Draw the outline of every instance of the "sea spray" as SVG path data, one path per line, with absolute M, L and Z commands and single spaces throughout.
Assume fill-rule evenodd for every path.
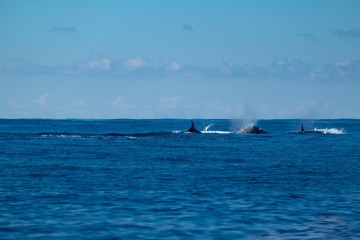
M 203 131 L 206 132 L 210 129 L 209 128 L 213 126 L 213 124 L 210 124 L 206 126 Z
M 232 120 L 231 129 L 235 132 L 239 132 L 244 129 L 251 126 L 255 126 L 257 124 L 257 120 L 253 119 L 234 119 Z
M 314 128 L 314 131 L 319 131 L 323 133 L 324 134 L 344 134 L 344 129 L 330 128 Z

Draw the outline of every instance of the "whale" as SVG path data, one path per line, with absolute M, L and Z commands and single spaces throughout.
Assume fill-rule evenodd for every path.
M 260 134 L 267 133 L 267 131 L 266 130 L 255 125 L 252 125 L 248 126 L 240 130 L 239 133 L 246 134 Z
M 304 128 L 302 124 L 300 129 L 301 130 L 296 133 L 303 134 L 323 134 L 323 132 L 318 130 L 304 130 Z
M 194 133 L 200 133 L 202 132 L 196 129 L 193 121 L 191 121 L 191 126 L 187 131 L 187 132 Z
M 245 128 L 240 130 L 238 133 L 245 134 L 263 134 L 268 132 L 266 130 L 255 125 L 251 125 L 246 127 Z M 202 133 L 202 132 L 195 128 L 194 122 L 192 120 L 191 123 L 191 127 L 185 132 L 194 133 Z

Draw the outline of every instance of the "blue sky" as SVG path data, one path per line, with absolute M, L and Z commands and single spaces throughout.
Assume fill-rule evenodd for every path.
M 39 1 L 0 0 L 0 118 L 252 118 L 360 118 L 359 104 L 360 100 L 360 0 L 316 0 L 292 1 L 282 0 L 262 1 L 258 0 L 188 1 L 143 0 L 133 1 L 95 1 L 87 0 Z

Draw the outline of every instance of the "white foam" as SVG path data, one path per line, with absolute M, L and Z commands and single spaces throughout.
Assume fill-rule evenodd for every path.
M 171 132 L 174 134 L 182 133 L 184 131 L 179 130 L 175 130 Z
M 201 133 L 208 134 L 230 134 L 234 132 L 224 131 L 201 131 Z
M 323 128 L 321 129 L 315 128 L 314 131 L 318 131 L 323 133 L 324 134 L 344 134 L 344 130 L 343 129 L 331 128 Z
M 126 138 L 133 140 L 135 140 L 139 138 L 137 137 L 133 136 L 129 136 Z
M 44 138 L 81 138 L 84 136 L 79 135 L 75 135 L 59 134 L 42 134 L 41 137 Z
M 206 126 L 202 132 L 201 130 L 201 133 L 210 134 L 230 134 L 233 132 L 225 131 L 213 131 L 208 129 L 214 125 L 212 124 L 210 124 Z

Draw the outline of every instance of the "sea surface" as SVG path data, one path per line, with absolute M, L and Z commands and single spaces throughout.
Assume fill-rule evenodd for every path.
M 153 120 L 88 120 L 2 119 L 0 123 L 0 239 L 360 239 L 360 120 L 263 120 L 255 121 L 194 119 L 195 126 L 204 134 L 185 133 L 191 124 L 190 120 L 175 119 Z M 241 129 L 251 123 L 265 129 L 268 134 L 240 134 Z M 320 133 L 298 134 L 302 123 L 306 130 L 315 130 Z

